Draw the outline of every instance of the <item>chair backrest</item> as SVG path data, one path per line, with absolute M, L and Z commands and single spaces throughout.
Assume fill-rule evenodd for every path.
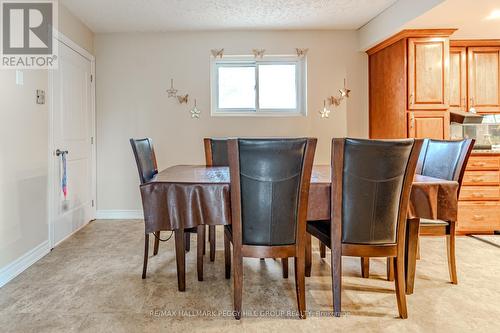
M 471 139 L 457 140 L 441 140 L 427 139 L 424 141 L 417 168 L 417 173 L 426 176 L 443 179 L 457 181 L 461 185 L 466 166 L 475 141 Z
M 305 236 L 305 228 L 307 208 L 307 203 L 316 139 L 300 138 L 296 139 L 230 139 L 229 144 L 229 157 L 231 177 L 231 205 L 233 213 L 233 231 L 237 228 L 241 231 L 242 245 L 276 246 L 296 244 L 297 234 L 301 231 Z
M 145 138 L 143 139 L 130 139 L 130 141 L 135 158 L 141 184 L 143 184 L 149 181 L 158 173 L 157 164 L 152 141 L 150 138 Z
M 348 139 L 334 139 L 332 157 L 332 181 L 342 179 L 337 187 L 332 185 L 332 196 L 340 194 L 334 192 L 341 191 L 340 202 L 336 205 L 333 199 L 332 210 L 340 211 L 342 243 L 373 245 L 390 244 L 396 244 L 401 224 L 405 225 L 409 196 L 422 141 L 410 139 L 400 140 L 376 140 Z M 338 162 L 339 167 L 335 168 Z
M 228 154 L 228 150 L 227 145 L 228 139 L 224 138 L 204 138 L 205 157 L 207 166 L 229 166 Z

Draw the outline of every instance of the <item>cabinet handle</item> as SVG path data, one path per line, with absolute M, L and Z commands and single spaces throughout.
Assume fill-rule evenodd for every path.
M 473 182 L 484 182 L 484 179 L 480 177 L 474 177 L 470 180 Z
M 472 193 L 472 197 L 477 198 L 483 198 L 484 196 L 484 194 L 480 193 Z
M 474 97 L 470 97 L 470 102 L 471 106 L 474 106 Z
M 409 99 L 409 104 L 412 105 L 414 104 L 413 98 L 413 94 L 410 94 Z
M 484 162 L 476 162 L 471 164 L 474 166 L 484 166 L 487 164 Z
M 484 220 L 484 216 L 482 215 L 473 215 L 472 219 L 476 221 Z
M 415 118 L 413 113 L 410 113 L 410 129 L 413 129 L 414 128 Z

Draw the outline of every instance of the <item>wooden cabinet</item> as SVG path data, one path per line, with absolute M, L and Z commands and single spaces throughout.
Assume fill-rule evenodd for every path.
M 467 51 L 466 47 L 450 47 L 449 83 L 449 111 L 461 111 L 466 112 L 467 110 Z
M 445 139 L 449 138 L 449 36 L 456 30 L 452 29 L 429 29 L 425 30 L 405 30 L 367 51 L 369 58 L 369 138 L 391 139 L 404 138 L 408 137 Z
M 475 108 L 477 112 L 487 113 L 500 112 L 500 87 L 499 83 L 500 73 L 500 47 L 468 47 L 468 84 L 469 106 Z
M 412 111 L 408 113 L 408 137 L 413 138 L 424 138 L 441 139 L 449 137 L 449 127 L 450 121 L 448 112 L 440 111 Z
M 408 110 L 423 110 L 448 109 L 448 76 L 449 38 L 408 38 Z
M 458 232 L 463 234 L 472 233 L 491 233 L 496 230 L 500 230 L 500 203 L 497 201 L 491 201 L 473 202 L 461 201 L 459 203 L 458 218 Z
M 466 168 L 459 199 L 458 220 L 458 232 L 463 234 L 472 233 L 491 233 L 496 230 L 500 230 L 500 154 L 483 154 L 473 153 L 470 158 Z

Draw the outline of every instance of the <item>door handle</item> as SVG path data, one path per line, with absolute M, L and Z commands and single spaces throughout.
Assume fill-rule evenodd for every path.
M 66 155 L 70 153 L 67 150 L 63 151 L 64 150 L 57 149 L 55 153 L 57 155 L 55 156 Z

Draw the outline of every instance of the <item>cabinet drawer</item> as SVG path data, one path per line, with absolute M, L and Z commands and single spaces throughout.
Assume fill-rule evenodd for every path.
M 471 156 L 469 159 L 467 166 L 467 170 L 496 170 L 500 169 L 500 160 L 498 157 L 478 156 Z
M 500 199 L 500 186 L 462 186 L 460 194 L 460 200 L 475 200 L 479 201 L 484 200 L 496 200 Z
M 463 183 L 465 185 L 498 185 L 500 181 L 500 171 L 466 171 L 464 176 Z
M 500 229 L 500 203 L 494 202 L 459 202 L 458 217 L 458 231 L 484 232 L 490 232 Z

